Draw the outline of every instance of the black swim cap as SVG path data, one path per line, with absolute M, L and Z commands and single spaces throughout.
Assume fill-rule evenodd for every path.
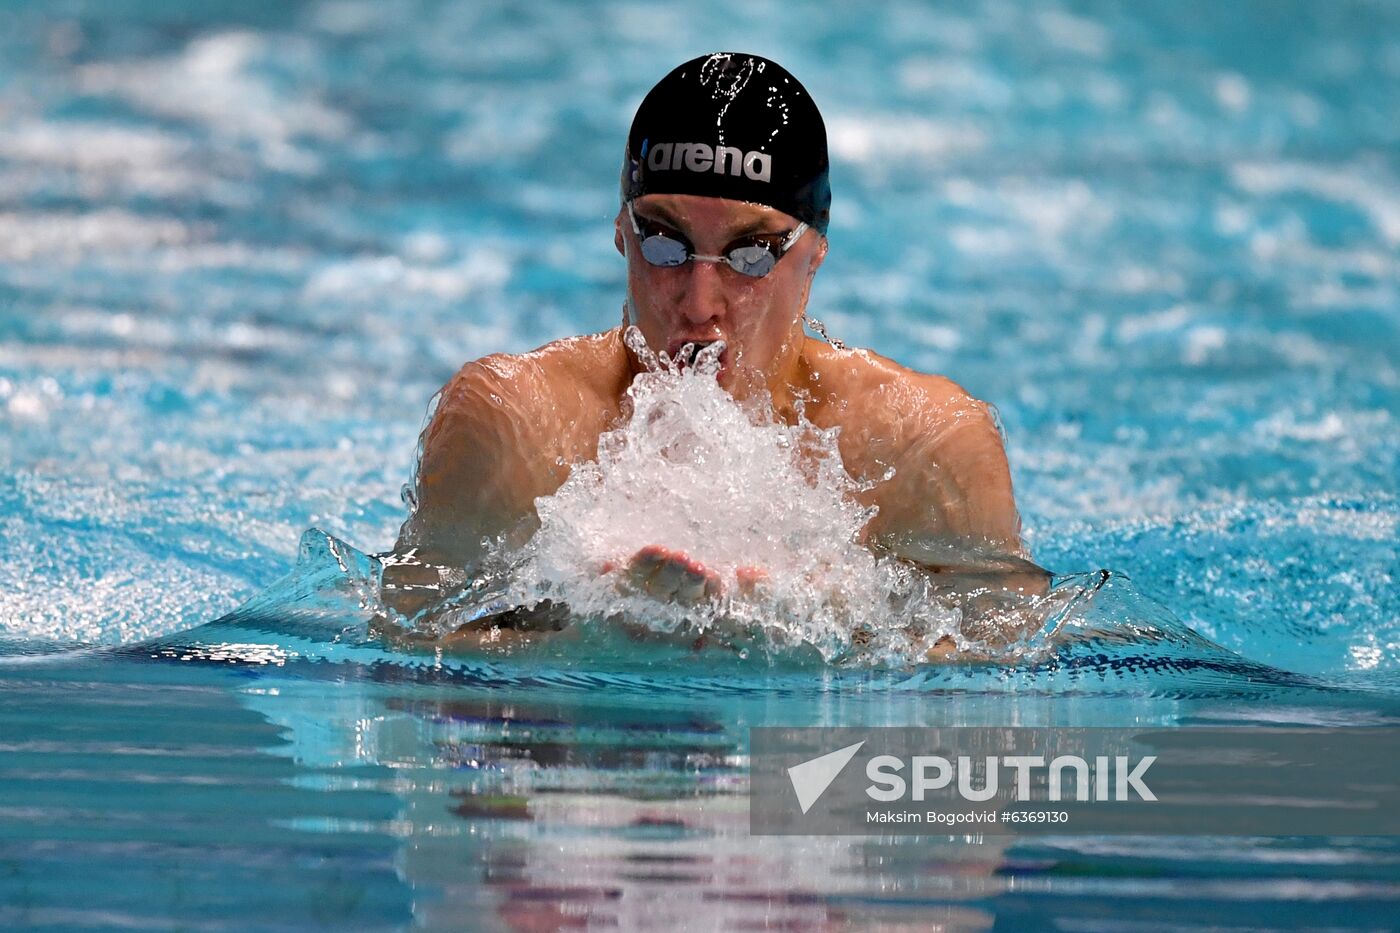
M 825 126 L 818 109 L 802 85 L 780 65 L 762 57 L 738 53 L 716 53 L 691 60 L 669 73 L 644 97 L 631 126 L 621 180 L 624 201 L 651 193 L 689 194 L 753 202 L 783 211 L 825 234 L 829 220 L 830 194 Z

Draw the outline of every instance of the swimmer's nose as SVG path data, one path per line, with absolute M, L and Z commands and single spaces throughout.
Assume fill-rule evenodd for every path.
M 691 262 L 686 271 L 686 287 L 681 297 L 679 310 L 687 321 L 695 324 L 704 323 L 723 316 L 726 305 L 726 295 L 718 264 L 707 262 Z

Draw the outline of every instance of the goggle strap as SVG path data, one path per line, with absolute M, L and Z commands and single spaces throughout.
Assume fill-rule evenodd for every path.
M 785 253 L 792 248 L 804 232 L 808 229 L 809 225 L 805 222 L 801 222 L 782 243 L 780 255 Z

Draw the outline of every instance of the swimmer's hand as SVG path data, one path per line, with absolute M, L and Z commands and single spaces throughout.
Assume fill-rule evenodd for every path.
M 724 595 L 725 585 L 717 572 L 681 551 L 659 545 L 649 545 L 641 549 L 628 561 L 623 586 L 630 591 L 647 595 L 657 600 L 692 606 Z M 736 573 L 740 595 L 753 595 L 768 576 L 760 567 L 742 567 Z M 616 564 L 606 562 L 601 571 L 608 573 L 616 569 Z
M 655 599 L 692 605 L 723 596 L 725 591 L 724 582 L 717 572 L 679 550 L 658 545 L 651 545 L 641 549 L 628 561 L 622 587 L 628 591 L 647 595 Z M 770 576 L 763 568 L 749 566 L 740 568 L 735 572 L 739 595 L 752 598 L 761 595 Z M 959 650 L 956 640 L 945 634 L 927 652 L 927 660 L 933 662 L 944 661 Z M 618 570 L 618 564 L 606 561 L 600 570 L 605 574 Z M 703 635 L 693 644 L 696 651 L 704 646 L 707 640 Z M 640 629 L 634 633 L 639 636 L 651 633 Z
M 370 622 L 371 632 L 393 649 L 414 652 L 431 652 L 444 651 L 467 654 L 480 652 L 508 654 L 576 639 L 579 635 L 578 627 L 572 625 L 566 605 L 545 601 L 531 608 L 522 607 L 478 618 L 444 634 L 431 633 L 405 627 L 381 613 Z

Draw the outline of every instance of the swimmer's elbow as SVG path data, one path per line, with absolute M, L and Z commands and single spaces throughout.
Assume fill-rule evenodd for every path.
M 436 410 L 421 439 L 421 451 L 413 478 L 414 508 L 400 530 L 398 549 L 417 548 L 445 563 L 462 564 L 481 556 L 483 540 L 497 537 L 534 517 L 534 499 L 550 490 L 537 462 L 528 454 L 539 446 L 527 435 L 536 419 L 521 409 L 520 392 L 496 358 L 490 357 L 465 365 L 443 390 Z
M 1019 514 L 1016 506 L 1009 463 L 1001 430 L 992 407 L 967 396 L 958 429 L 943 436 L 941 449 L 933 457 L 949 471 L 963 506 L 963 531 L 968 537 L 995 547 L 1008 554 L 1024 555 Z
M 1007 553 L 1024 554 L 1024 547 L 1021 537 L 1021 522 L 1015 499 L 1008 461 L 999 435 L 995 435 L 965 465 L 961 484 L 968 489 L 967 501 L 968 521 L 973 536 L 1000 547 Z

